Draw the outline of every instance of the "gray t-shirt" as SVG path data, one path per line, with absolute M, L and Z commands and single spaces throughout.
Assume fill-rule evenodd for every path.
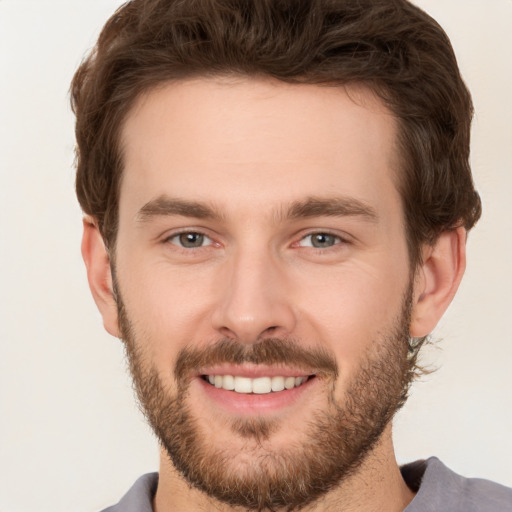
M 417 493 L 415 497 L 404 512 L 512 512 L 512 489 L 486 480 L 461 477 L 449 469 L 436 458 L 432 457 L 427 460 L 414 462 L 401 468 L 403 477 L 409 487 Z M 128 492 L 117 505 L 107 508 L 102 512 L 153 512 L 152 502 L 158 483 L 158 473 L 150 473 L 139 478 Z

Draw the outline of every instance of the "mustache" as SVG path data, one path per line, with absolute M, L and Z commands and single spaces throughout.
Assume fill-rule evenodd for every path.
M 313 371 L 316 375 L 336 378 L 338 374 L 338 366 L 334 356 L 324 348 L 305 348 L 297 340 L 289 339 L 267 338 L 254 344 L 244 344 L 232 339 L 224 338 L 209 346 L 200 349 L 188 347 L 183 348 L 179 353 L 175 364 L 174 373 L 178 383 L 198 373 L 204 367 L 223 364 L 241 365 L 245 363 L 262 364 L 276 366 L 292 366 L 298 369 Z

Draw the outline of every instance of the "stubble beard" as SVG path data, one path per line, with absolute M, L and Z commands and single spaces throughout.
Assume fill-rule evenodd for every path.
M 355 473 L 378 442 L 395 413 L 405 402 L 410 384 L 414 376 L 414 368 L 407 356 L 411 310 L 412 290 L 410 285 L 403 299 L 402 309 L 391 328 L 370 344 L 363 364 L 344 394 L 342 403 L 336 401 L 334 393 L 337 375 L 337 366 L 333 356 L 323 351 L 303 350 L 299 341 L 269 338 L 253 345 L 243 345 L 231 340 L 222 340 L 205 350 L 184 350 L 179 354 L 174 373 L 177 383 L 177 392 L 168 390 L 153 366 L 147 362 L 142 349 L 145 340 L 134 332 L 124 305 L 118 296 L 119 322 L 135 387 L 141 408 L 177 471 L 192 485 L 214 499 L 231 506 L 239 506 L 249 510 L 298 510 L 322 497 Z M 214 446 L 207 434 L 208 425 L 201 424 L 191 411 L 188 391 L 190 380 L 185 377 L 204 361 L 239 363 L 245 361 L 273 364 L 308 363 L 315 361 L 324 368 L 321 378 L 326 379 L 326 407 L 313 413 L 302 437 L 279 451 L 272 447 L 272 436 L 279 428 L 279 420 L 251 419 L 238 419 L 231 424 L 232 434 L 248 441 L 242 453 L 235 453 L 227 447 Z

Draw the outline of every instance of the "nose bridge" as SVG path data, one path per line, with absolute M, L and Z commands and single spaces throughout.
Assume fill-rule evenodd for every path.
M 269 247 L 253 244 L 237 248 L 225 263 L 222 282 L 218 283 L 220 287 L 219 297 L 213 317 L 214 328 L 225 335 L 245 343 L 255 343 L 264 336 L 282 336 L 291 333 L 295 325 L 295 318 L 291 297 L 288 290 L 286 274 L 279 259 Z

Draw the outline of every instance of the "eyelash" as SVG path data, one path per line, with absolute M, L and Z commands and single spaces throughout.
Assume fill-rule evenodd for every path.
M 199 231 L 189 230 L 186 230 L 174 233 L 163 240 L 164 243 L 170 243 L 174 245 L 183 250 L 189 250 L 200 249 L 214 244 L 214 241 L 206 234 Z M 206 238 L 212 242 L 205 246 L 203 245 L 196 247 L 185 247 L 177 243 L 173 242 L 173 239 L 176 239 L 183 235 L 195 235 Z
M 332 249 L 339 245 L 348 243 L 348 241 L 343 238 L 339 235 L 326 231 L 316 231 L 307 234 L 300 239 L 296 244 L 300 246 L 299 244 L 309 238 L 311 239 L 316 236 L 317 237 L 321 236 L 334 239 L 334 244 L 327 247 L 316 247 L 313 245 L 313 241 L 311 241 L 311 245 L 304 246 L 309 247 L 318 251 L 324 252 L 325 250 Z

